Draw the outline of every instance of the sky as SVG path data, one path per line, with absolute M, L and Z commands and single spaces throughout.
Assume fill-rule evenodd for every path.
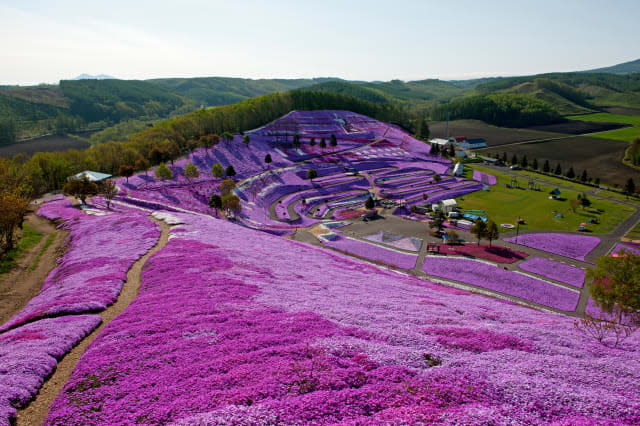
M 99 1 L 0 1 L 0 84 L 25 84 L 53 83 L 82 74 L 105 74 L 124 79 L 142 79 L 168 77 L 221 76 L 254 78 L 291 78 L 336 77 L 352 80 L 376 80 L 465 79 L 490 76 L 527 75 L 546 72 L 583 70 L 607 66 L 640 58 L 640 34 L 637 30 L 637 20 L 640 15 L 640 0 L 530 0 L 384 1 L 334 0 L 314 1 L 264 0 Z

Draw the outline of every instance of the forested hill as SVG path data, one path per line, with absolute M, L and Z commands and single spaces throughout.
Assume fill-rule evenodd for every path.
M 408 111 L 411 120 L 421 116 L 439 120 L 447 111 L 459 118 L 482 119 L 492 124 L 517 126 L 548 123 L 566 115 L 590 113 L 608 107 L 640 108 L 640 73 L 621 75 L 601 73 L 573 72 L 502 78 L 489 78 L 461 81 L 445 81 L 434 79 L 404 82 L 399 80 L 384 82 L 347 81 L 333 78 L 297 79 L 265 79 L 257 80 L 221 77 L 156 79 L 152 80 L 75 80 L 61 81 L 60 85 L 28 87 L 0 86 L 0 143 L 34 135 L 91 128 L 109 128 L 105 133 L 92 137 L 92 144 L 114 139 L 123 140 L 134 131 L 142 129 L 163 119 L 175 117 L 198 109 L 230 104 L 265 94 L 307 88 L 317 91 L 341 94 L 374 103 L 394 105 Z M 479 110 L 480 105 L 489 105 L 495 112 Z
M 640 73 L 640 59 L 636 60 L 630 61 L 612 66 L 585 71 L 585 72 L 590 73 L 602 73 L 621 74 Z

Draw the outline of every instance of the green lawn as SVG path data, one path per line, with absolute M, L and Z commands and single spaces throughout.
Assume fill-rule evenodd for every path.
M 640 137 L 640 116 L 635 116 L 619 114 L 603 113 L 595 113 L 593 114 L 577 115 L 565 117 L 572 120 L 618 123 L 633 125 L 634 127 L 623 128 L 589 135 L 598 138 L 620 140 L 630 142 L 636 138 Z
M 594 114 L 575 115 L 564 117 L 568 119 L 584 121 L 599 122 L 616 123 L 627 124 L 635 126 L 640 126 L 640 116 L 625 115 L 621 114 L 603 113 L 592 113 Z
M 638 223 L 635 227 L 624 236 L 633 240 L 640 240 L 640 223 Z
M 36 231 L 28 225 L 24 224 L 21 238 L 15 247 L 7 252 L 0 260 L 0 273 L 5 273 L 10 270 L 14 263 L 23 253 L 25 251 L 39 243 L 43 236 L 42 234 Z
M 495 175 L 498 179 L 498 184 L 491 187 L 489 191 L 478 191 L 458 198 L 461 209 L 475 209 L 484 210 L 497 224 L 506 223 L 515 224 L 518 217 L 525 219 L 527 224 L 520 229 L 539 230 L 555 230 L 576 231 L 581 223 L 597 217 L 600 224 L 588 224 L 588 229 L 595 233 L 609 233 L 620 223 L 633 213 L 633 209 L 610 201 L 589 197 L 593 204 L 586 209 L 578 208 L 574 214 L 570 207 L 568 199 L 576 199 L 580 191 L 561 190 L 561 198 L 566 200 L 550 200 L 548 194 L 555 186 L 542 184 L 539 191 L 535 191 L 526 189 L 506 188 L 505 184 L 511 184 L 512 176 L 474 165 L 475 169 Z M 520 187 L 527 187 L 527 179 L 521 177 L 518 181 Z M 562 214 L 563 218 L 554 218 L 558 214 Z

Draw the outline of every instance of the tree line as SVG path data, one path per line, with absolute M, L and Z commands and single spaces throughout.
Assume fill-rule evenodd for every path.
M 459 99 L 435 108 L 431 112 L 431 119 L 441 121 L 446 120 L 448 115 L 450 120 L 463 119 L 478 119 L 497 126 L 516 127 L 524 127 L 532 125 L 548 124 L 561 120 L 559 113 L 547 102 L 526 95 L 514 93 L 496 93 L 492 94 L 472 96 Z

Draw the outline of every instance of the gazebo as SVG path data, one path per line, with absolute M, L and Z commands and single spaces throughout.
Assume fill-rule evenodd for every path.
M 113 175 L 90 171 L 84 171 L 69 177 L 68 180 L 73 179 L 82 179 L 86 177 L 89 181 L 97 183 L 109 178 Z

